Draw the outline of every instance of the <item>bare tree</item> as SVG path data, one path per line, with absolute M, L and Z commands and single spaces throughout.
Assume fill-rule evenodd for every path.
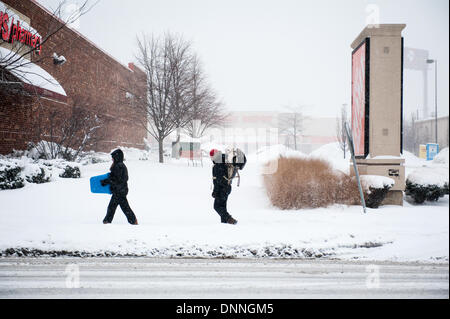
M 218 124 L 224 120 L 223 104 L 217 100 L 217 96 L 212 90 L 206 80 L 198 58 L 192 50 L 191 44 L 178 35 L 167 33 L 163 37 L 157 38 L 153 36 L 149 39 L 145 36 L 138 40 L 138 54 L 136 58 L 145 71 L 146 77 L 146 95 L 142 98 L 137 97 L 133 105 L 144 115 L 140 116 L 140 123 L 159 144 L 159 161 L 163 163 L 163 147 L 164 139 L 177 129 L 177 142 L 179 146 L 182 128 L 186 130 L 192 136 L 201 136 L 207 128 Z
M 302 133 L 303 129 L 304 121 L 306 118 L 303 114 L 303 106 L 299 106 L 295 107 L 287 106 L 286 108 L 291 112 L 280 114 L 279 127 L 281 134 L 285 134 L 287 138 L 292 138 L 294 142 L 294 149 L 298 151 L 298 140 Z
M 170 64 L 174 61 L 171 56 L 173 41 L 167 33 L 162 39 L 153 36 L 149 39 L 144 35 L 142 40 L 138 38 L 138 51 L 137 60 L 144 69 L 146 76 L 146 95 L 142 98 L 137 100 L 134 106 L 139 108 L 144 115 L 140 119 L 141 124 L 158 143 L 159 149 L 159 161 L 163 164 L 163 145 L 164 139 L 172 133 L 176 128 L 177 124 L 174 120 L 176 117 L 172 102 L 174 97 L 173 86 L 174 73 L 177 68 Z
M 184 127 L 190 137 L 194 138 L 198 138 L 203 136 L 208 128 L 219 126 L 224 124 L 228 116 L 225 112 L 223 102 L 219 101 L 216 93 L 211 88 L 207 80 L 200 62 L 196 56 L 194 56 L 192 63 L 189 100 L 191 104 L 189 115 L 189 120 Z
M 226 122 L 229 114 L 225 112 L 224 108 L 224 104 L 216 98 L 215 94 L 210 92 L 210 94 L 206 94 L 197 108 L 193 111 L 192 120 L 187 123 L 185 129 L 190 137 L 195 138 L 199 138 L 203 136 L 209 128 L 223 126 Z
M 62 158 L 71 161 L 75 160 L 87 149 L 95 146 L 97 142 L 103 138 L 103 134 L 99 129 L 104 121 L 97 115 L 102 112 L 102 107 L 93 105 L 89 100 L 83 97 L 75 97 L 73 104 L 69 108 L 69 114 L 64 114 L 58 109 L 48 109 L 38 100 L 33 111 L 36 116 L 33 119 L 33 134 L 35 142 L 31 143 L 37 150 L 41 157 L 48 159 Z
M 348 149 L 347 139 L 345 129 L 345 123 L 346 123 L 348 119 L 347 112 L 347 104 L 343 104 L 341 108 L 341 113 L 340 117 L 336 119 L 336 136 L 340 147 L 343 151 L 344 160 L 346 157 L 346 153 Z
M 192 68 L 193 54 L 191 51 L 191 46 L 189 42 L 184 41 L 182 36 L 168 34 L 164 35 L 168 42 L 168 47 L 170 66 L 172 70 L 172 75 L 171 88 L 169 92 L 171 112 L 177 131 L 177 142 L 180 138 L 181 127 L 182 129 L 190 119 L 192 105 L 190 92 L 192 83 Z

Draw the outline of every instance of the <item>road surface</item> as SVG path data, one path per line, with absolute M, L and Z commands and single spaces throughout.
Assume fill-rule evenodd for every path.
M 228 299 L 256 298 L 265 299 L 334 298 L 449 298 L 449 264 L 394 263 L 390 262 L 375 263 L 351 261 L 311 260 L 177 259 L 133 258 L 0 258 L 0 298 L 139 298 L 162 299 Z

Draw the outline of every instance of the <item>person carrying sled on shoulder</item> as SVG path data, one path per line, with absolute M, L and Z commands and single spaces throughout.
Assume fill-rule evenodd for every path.
M 110 173 L 108 178 L 101 181 L 102 186 L 110 185 L 112 196 L 107 209 L 107 214 L 103 221 L 104 224 L 108 224 L 112 223 L 117 207 L 119 204 L 129 223 L 133 225 L 138 225 L 138 222 L 134 213 L 130 207 L 126 197 L 128 193 L 128 187 L 127 183 L 128 179 L 128 173 L 127 168 L 123 162 L 124 160 L 124 154 L 122 150 L 118 149 L 111 153 L 113 163 L 110 169 Z
M 214 149 L 210 153 L 211 160 L 214 164 L 212 169 L 214 189 L 213 190 L 212 196 L 215 200 L 214 203 L 214 207 L 215 211 L 219 214 L 222 223 L 233 224 L 234 226 L 238 222 L 228 213 L 227 208 L 227 201 L 228 197 L 232 190 L 231 183 L 228 177 L 228 168 L 226 162 L 226 157 L 223 153 L 218 150 Z

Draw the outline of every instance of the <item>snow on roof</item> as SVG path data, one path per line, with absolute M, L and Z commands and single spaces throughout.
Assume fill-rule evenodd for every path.
M 41 67 L 21 57 L 17 57 L 9 58 L 16 53 L 0 46 L 0 65 L 2 64 L 8 71 L 25 83 L 51 91 L 59 94 L 65 96 L 67 96 L 66 92 L 57 80 Z M 6 62 L 7 59 L 11 62 Z

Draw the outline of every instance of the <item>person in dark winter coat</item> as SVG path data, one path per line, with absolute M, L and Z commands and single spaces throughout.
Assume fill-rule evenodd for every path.
M 113 163 L 110 169 L 110 173 L 108 178 L 101 181 L 102 186 L 110 185 L 112 196 L 107 210 L 107 214 L 102 222 L 105 224 L 111 224 L 118 206 L 119 204 L 129 223 L 134 225 L 138 225 L 138 222 L 134 213 L 130 207 L 126 197 L 128 193 L 128 187 L 127 183 L 128 179 L 128 173 L 127 168 L 123 162 L 124 160 L 124 155 L 122 150 L 118 149 L 111 153 Z
M 219 214 L 222 223 L 233 224 L 237 224 L 237 221 L 228 213 L 227 208 L 227 201 L 232 189 L 230 181 L 228 177 L 228 168 L 225 162 L 225 154 L 215 149 L 210 152 L 211 161 L 212 160 L 214 164 L 212 171 L 214 188 L 213 191 L 212 196 L 215 200 L 214 203 L 214 207 L 215 211 Z

